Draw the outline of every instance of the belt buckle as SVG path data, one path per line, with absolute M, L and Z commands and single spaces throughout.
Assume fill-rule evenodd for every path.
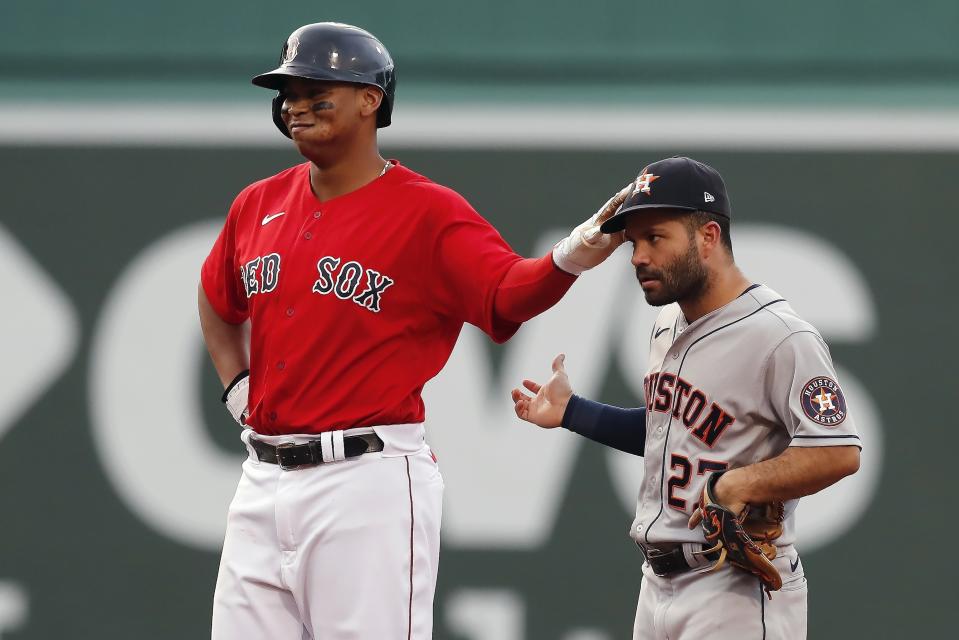
M 291 449 L 297 445 L 293 442 L 284 442 L 286 443 L 281 443 L 275 446 L 276 457 L 278 466 L 284 471 L 295 470 L 311 465 L 307 464 L 288 464 L 284 463 L 283 455 L 282 453 L 284 450 Z
M 670 552 L 665 551 L 656 547 L 651 546 L 642 548 L 646 556 L 647 560 L 660 558 L 669 555 Z
M 656 547 L 649 546 L 651 547 L 645 547 L 644 550 L 646 552 L 647 558 L 652 557 L 660 557 L 668 554 L 667 553 Z
M 659 577 L 667 577 L 669 573 L 660 572 L 655 565 L 657 559 L 669 555 L 670 552 L 664 551 L 656 547 L 650 547 L 641 547 L 646 557 L 647 562 L 654 574 Z

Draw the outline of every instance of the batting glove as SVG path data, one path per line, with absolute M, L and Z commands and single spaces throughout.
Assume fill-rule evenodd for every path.
M 624 242 L 624 233 L 605 234 L 600 231 L 601 224 L 611 217 L 628 196 L 633 186 L 631 182 L 606 202 L 592 217 L 575 228 L 569 235 L 554 246 L 552 254 L 554 262 L 558 268 L 573 275 L 577 275 L 600 264 Z
M 239 373 L 225 390 L 221 399 L 236 422 L 246 428 L 246 420 L 249 416 L 248 404 L 249 386 L 249 370 L 244 370 Z

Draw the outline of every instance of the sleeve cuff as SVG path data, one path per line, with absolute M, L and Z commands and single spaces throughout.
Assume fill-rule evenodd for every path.
M 579 265 L 569 260 L 563 252 L 560 246 L 562 241 L 556 245 L 552 251 L 552 260 L 555 267 L 570 276 L 577 277 L 583 273 L 587 268 Z
M 591 430 L 599 421 L 601 410 L 603 405 L 586 400 L 574 394 L 570 399 L 565 410 L 561 425 L 562 427 L 575 433 L 580 433 Z
M 226 403 L 230 392 L 240 381 L 249 376 L 249 368 L 238 373 L 236 377 L 229 384 L 224 391 L 221 397 L 221 402 Z
M 795 435 L 789 445 L 795 447 L 811 447 L 834 446 L 856 446 L 862 450 L 862 444 L 858 435 L 852 434 L 837 434 L 835 435 Z
M 225 322 L 229 324 L 237 325 L 241 324 L 247 320 L 248 316 L 231 309 L 223 296 L 219 295 L 215 288 L 214 280 L 209 274 L 205 263 L 201 271 L 200 283 L 210 305 L 216 314 Z

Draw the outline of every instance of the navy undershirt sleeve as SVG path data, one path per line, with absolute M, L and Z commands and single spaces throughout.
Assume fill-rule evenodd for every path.
M 646 408 L 626 409 L 600 403 L 574 395 L 570 399 L 562 420 L 562 427 L 601 444 L 635 455 L 642 456 L 644 452 L 646 429 Z

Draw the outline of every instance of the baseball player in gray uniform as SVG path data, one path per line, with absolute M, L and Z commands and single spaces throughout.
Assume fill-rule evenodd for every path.
M 714 168 L 686 157 L 673 157 L 650 164 L 637 177 L 633 191 L 615 215 L 601 226 L 604 233 L 623 233 L 632 247 L 632 263 L 648 304 L 663 307 L 652 330 L 644 409 L 621 409 L 574 396 L 560 355 L 553 361 L 553 377 L 544 385 L 525 379 L 522 385 L 534 395 L 513 389 L 516 416 L 545 428 L 562 426 L 598 442 L 644 457 L 645 473 L 630 534 L 646 557 L 633 634 L 634 639 L 743 638 L 806 638 L 807 586 L 795 541 L 795 508 L 800 497 L 820 491 L 859 469 L 860 441 L 827 347 L 817 330 L 797 315 L 786 300 L 769 287 L 751 283 L 734 263 L 729 227 L 731 209 L 722 178 Z M 717 545 L 719 520 L 703 504 L 732 516 L 726 527 L 763 538 L 743 545 Z M 756 571 L 746 555 L 769 565 Z

